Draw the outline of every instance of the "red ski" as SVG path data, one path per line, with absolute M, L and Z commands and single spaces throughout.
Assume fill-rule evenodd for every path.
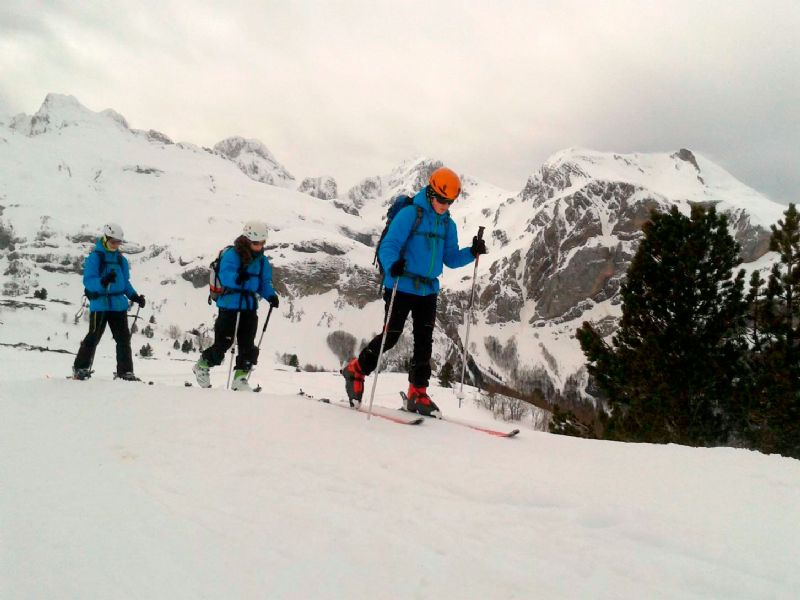
M 511 438 L 517 436 L 520 432 L 519 428 L 508 431 L 497 430 L 485 427 L 462 419 L 443 416 L 438 417 L 430 417 L 450 423 L 465 427 L 491 435 L 496 437 Z M 400 394 L 403 400 L 404 406 L 407 402 L 407 397 L 405 393 L 401 391 Z
M 372 415 L 398 424 L 409 425 L 419 425 L 423 423 L 425 419 L 421 416 L 408 413 L 404 411 L 373 405 L 372 411 Z M 306 393 L 301 389 L 298 395 L 319 401 L 323 403 L 347 409 L 352 412 L 356 412 L 368 414 L 368 407 L 362 404 L 358 409 L 351 407 L 347 404 L 337 402 L 333 402 L 327 398 L 318 398 Z

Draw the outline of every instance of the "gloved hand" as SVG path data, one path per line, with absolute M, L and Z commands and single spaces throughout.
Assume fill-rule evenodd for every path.
M 112 269 L 107 274 L 102 277 L 100 281 L 103 286 L 106 287 L 111 283 L 115 282 L 117 276 L 116 271 Z
M 478 256 L 483 254 L 487 254 L 487 250 L 484 239 L 480 238 L 480 239 L 476 236 L 474 236 L 470 250 L 474 257 L 478 258 Z
M 278 295 L 274 294 L 267 298 L 267 301 L 269 304 L 273 309 L 277 309 L 279 305 L 279 300 Z
M 134 295 L 131 299 L 134 303 L 136 303 L 142 308 L 144 308 L 146 303 L 145 297 L 142 295 L 136 294 L 138 295 Z
M 242 286 L 249 278 L 249 276 L 245 271 L 241 270 L 237 274 L 235 281 L 237 285 Z
M 390 268 L 390 273 L 392 277 L 396 278 L 401 276 L 405 272 L 406 268 L 406 262 L 404 258 L 401 258 L 395 262 Z

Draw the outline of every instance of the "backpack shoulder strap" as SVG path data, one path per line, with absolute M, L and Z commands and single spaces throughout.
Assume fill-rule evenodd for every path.
M 99 269 L 97 274 L 102 277 L 105 265 L 105 253 L 95 249 L 94 251 L 98 256 L 99 262 L 98 260 L 98 265 Z
M 418 205 L 414 205 L 417 211 L 417 216 L 409 237 L 413 236 L 416 232 L 420 225 L 423 217 L 423 208 Z
M 404 255 L 407 247 L 411 239 L 416 233 L 421 223 L 423 216 L 423 208 L 418 205 L 414 205 L 416 209 L 417 213 L 416 219 L 404 244 L 401 250 L 400 255 L 401 259 Z

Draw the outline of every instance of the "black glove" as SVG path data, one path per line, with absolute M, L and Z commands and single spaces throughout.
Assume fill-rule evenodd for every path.
M 131 299 L 134 303 L 136 303 L 142 308 L 144 308 L 146 303 L 145 297 L 142 295 L 136 294 L 138 295 L 134 295 Z
M 406 262 L 404 258 L 401 258 L 395 262 L 390 268 L 390 273 L 392 277 L 396 278 L 401 276 L 405 272 L 406 268 Z
M 237 285 L 241 286 L 249 279 L 249 275 L 243 271 L 239 271 L 235 280 L 235 281 Z
M 116 282 L 116 271 L 112 269 L 107 274 L 102 277 L 100 281 L 103 286 L 106 287 L 111 283 Z
M 487 254 L 487 250 L 484 239 L 480 238 L 480 239 L 476 236 L 474 236 L 470 250 L 473 256 L 477 258 L 478 256 L 483 254 Z
M 269 304 L 273 309 L 277 309 L 279 305 L 279 300 L 278 295 L 274 294 L 267 298 L 267 301 Z

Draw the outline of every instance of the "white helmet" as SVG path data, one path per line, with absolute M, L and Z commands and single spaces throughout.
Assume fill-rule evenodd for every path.
M 246 222 L 243 228 L 242 234 L 252 242 L 266 242 L 268 229 L 266 224 L 260 221 L 254 220 Z
M 116 239 L 124 242 L 124 234 L 122 228 L 118 224 L 114 223 L 108 223 L 103 227 L 102 234 L 107 238 Z

